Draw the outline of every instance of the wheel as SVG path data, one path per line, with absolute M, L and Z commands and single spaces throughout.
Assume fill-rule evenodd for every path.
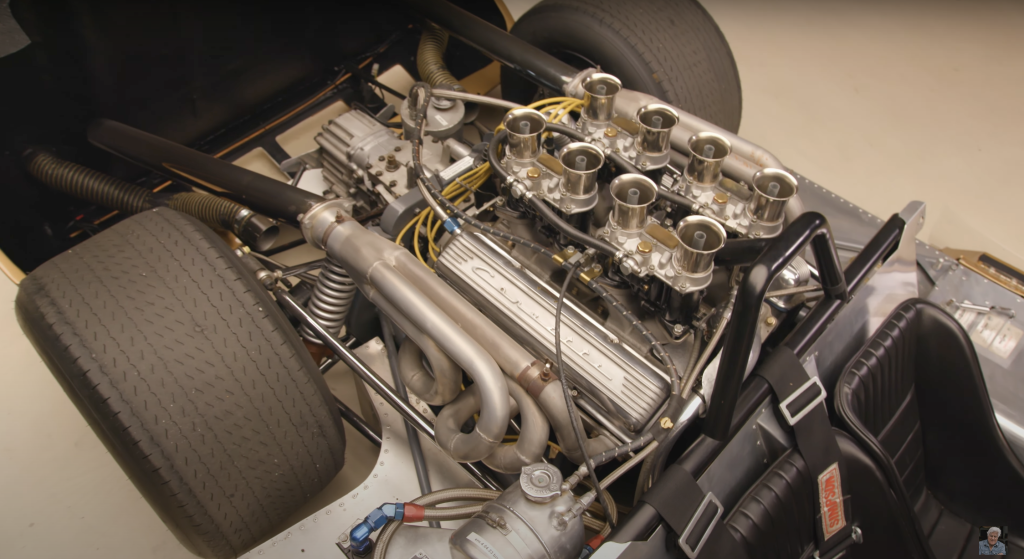
M 733 132 L 738 131 L 742 108 L 741 86 L 738 71 L 729 45 L 718 26 L 704 8 L 696 0 L 543 0 L 520 18 L 512 28 L 512 34 L 578 68 L 597 67 L 619 78 L 625 87 L 650 94 Z M 532 102 L 538 87 L 511 69 L 503 67 L 501 76 L 503 97 L 521 103 Z
M 194 218 L 163 208 L 138 214 L 43 264 L 21 282 L 15 310 L 22 329 L 101 440 L 172 531 L 193 552 L 207 558 L 235 557 L 274 532 L 279 523 L 333 479 L 344 463 L 344 431 L 323 379 L 291 325 L 265 290 L 239 266 L 237 257 L 213 232 Z

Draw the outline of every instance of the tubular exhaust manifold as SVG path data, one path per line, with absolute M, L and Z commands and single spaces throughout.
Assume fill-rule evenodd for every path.
M 638 174 L 625 174 L 617 177 L 610 183 L 610 189 L 613 199 L 613 205 L 610 222 L 612 226 L 627 231 L 635 231 L 644 227 L 647 222 L 647 209 L 657 198 L 658 189 L 654 182 L 646 176 Z

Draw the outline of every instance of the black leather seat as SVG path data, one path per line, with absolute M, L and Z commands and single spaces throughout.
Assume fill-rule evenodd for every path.
M 750 489 L 727 517 L 726 526 L 752 559 L 800 559 L 812 557 L 815 550 L 814 523 L 821 520 L 815 518 L 816 481 L 798 450 L 792 449 L 781 457 Z M 862 530 L 864 542 L 850 546 L 842 557 L 876 559 L 892 557 L 916 557 L 916 537 L 912 527 L 900 513 L 884 474 L 868 454 L 847 434 L 833 429 L 845 462 L 845 474 L 852 489 L 850 521 Z M 700 558 L 723 556 L 709 548 L 700 554 Z
M 1007 553 L 1024 555 L 1019 537 L 1013 537 L 1014 528 L 1024 532 L 1024 467 L 1010 449 L 998 427 L 972 342 L 959 323 L 943 310 L 927 301 L 916 299 L 905 302 L 888 319 L 846 369 L 836 385 L 835 410 L 857 440 L 885 472 L 905 514 L 916 520 L 916 531 L 938 559 L 977 556 L 978 525 L 1009 525 L 1011 533 Z

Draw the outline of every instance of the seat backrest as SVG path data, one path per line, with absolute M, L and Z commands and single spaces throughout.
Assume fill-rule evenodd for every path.
M 817 520 L 814 505 L 816 483 L 799 451 L 794 448 L 780 458 L 747 492 L 727 518 L 726 525 L 737 541 L 744 546 L 753 559 L 792 559 L 810 557 L 815 547 L 814 524 Z M 863 543 L 850 546 L 844 558 L 910 557 L 923 557 L 911 525 L 906 517 L 902 517 L 884 474 L 850 436 L 838 430 L 833 430 L 844 459 L 844 470 L 852 489 L 850 521 L 863 531 Z
M 975 525 L 988 524 L 1024 525 L 1024 509 L 1013 496 L 1024 495 L 1024 467 L 1012 452 L 996 422 L 973 343 L 958 322 L 941 308 L 927 301 L 913 298 L 897 308 L 850 364 L 837 383 L 835 409 L 853 434 L 878 461 L 891 461 L 891 466 L 882 464 L 896 490 L 902 484 L 908 503 L 918 503 L 927 490 L 956 515 Z
M 860 427 L 874 439 L 893 463 L 899 478 L 913 504 L 919 500 L 925 489 L 923 440 L 916 391 L 914 391 L 918 336 L 917 332 L 919 308 L 906 304 L 898 307 L 854 359 L 837 384 L 837 412 L 842 406 Z

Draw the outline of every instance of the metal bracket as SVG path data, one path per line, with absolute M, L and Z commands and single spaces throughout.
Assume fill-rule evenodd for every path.
M 713 493 L 708 492 L 701 504 L 678 540 L 678 545 L 690 559 L 696 558 L 707 541 L 710 535 L 724 511 L 723 506 Z M 714 517 L 695 548 L 690 548 L 687 541 L 696 524 L 703 515 L 704 511 L 712 504 L 717 508 Z
M 826 397 L 826 391 L 817 376 L 813 376 L 785 400 L 779 404 L 780 410 L 791 427 L 798 422 L 816 406 L 822 403 Z M 811 401 L 807 406 L 795 414 L 791 414 L 787 406 L 813 385 L 817 385 L 820 394 Z
M 855 544 L 859 544 L 863 542 L 863 536 L 862 531 L 859 527 L 855 526 L 852 529 L 850 537 L 845 540 L 834 547 L 828 552 L 823 555 L 820 555 L 818 550 L 814 550 L 813 557 L 815 559 L 835 559 L 844 555 L 845 554 L 845 550 Z

